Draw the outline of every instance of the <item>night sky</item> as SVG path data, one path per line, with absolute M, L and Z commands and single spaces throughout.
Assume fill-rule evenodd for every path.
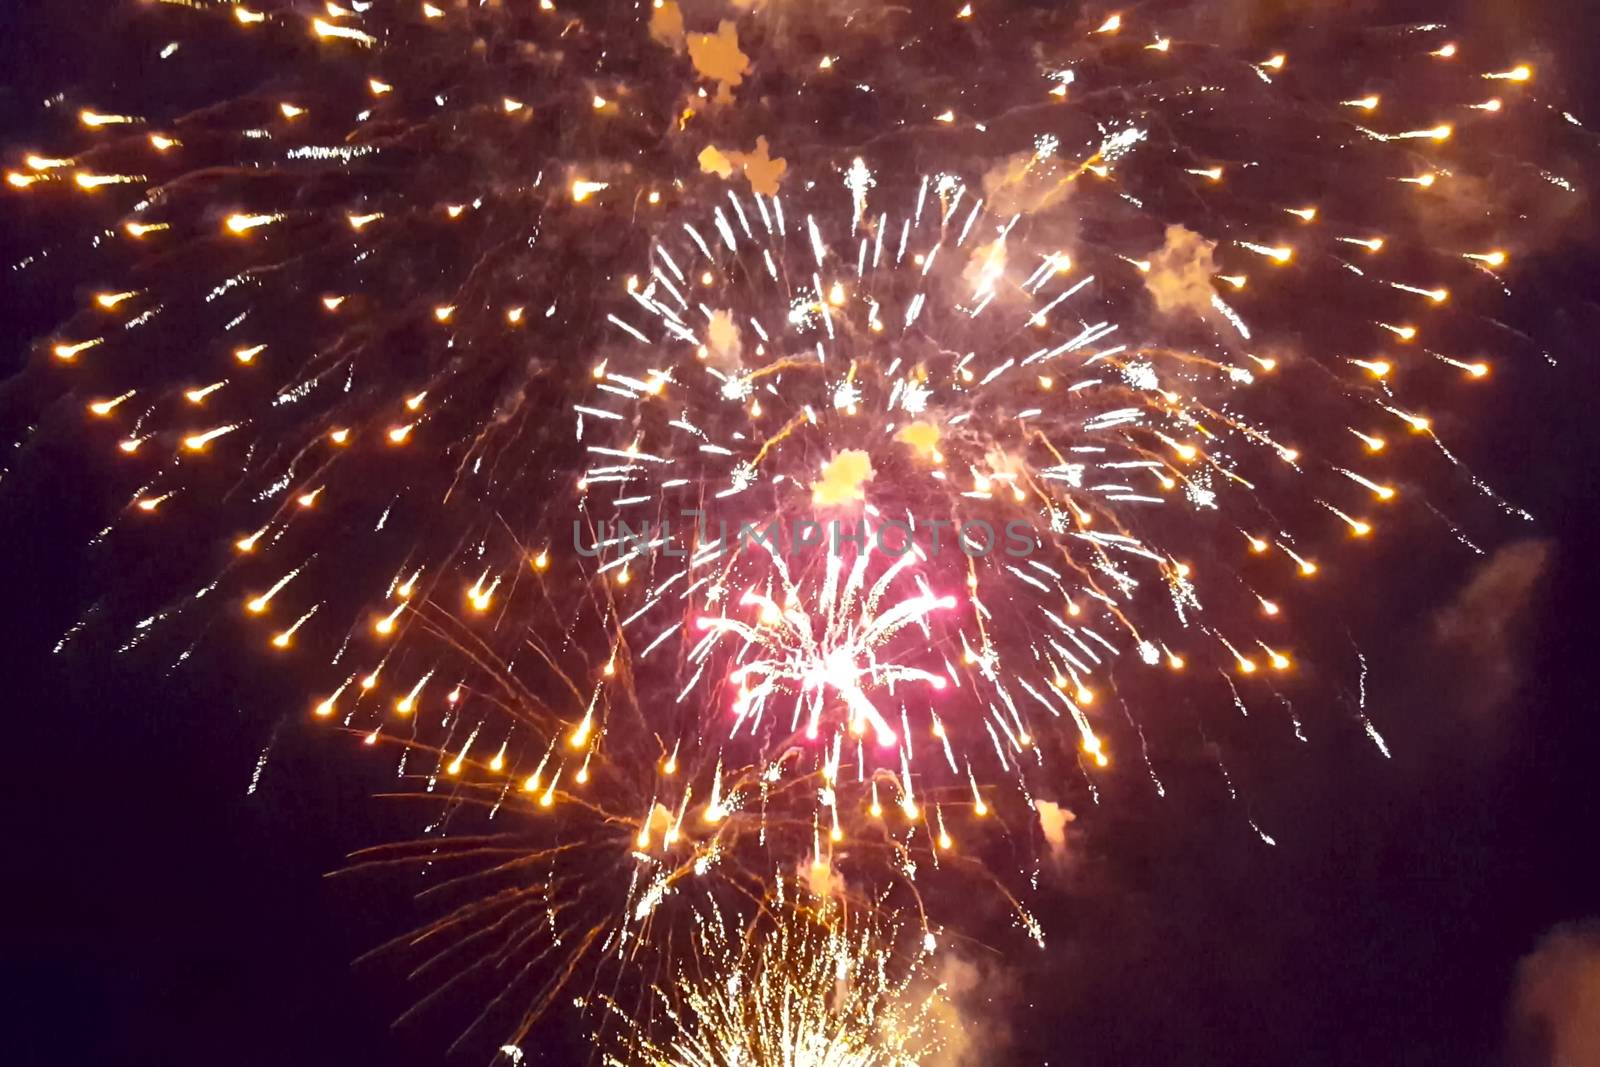
M 962 1000 L 987 1064 L 1546 1064 L 1538 1028 L 1511 1024 L 1517 966 L 1555 926 L 1600 918 L 1594 774 L 1600 724 L 1594 677 L 1600 596 L 1600 433 L 1593 416 L 1600 260 L 1591 234 L 1575 233 L 1520 275 L 1515 325 L 1536 331 L 1558 365 L 1530 361 L 1500 373 L 1462 447 L 1474 470 L 1538 518 L 1486 560 L 1470 556 L 1436 531 L 1375 545 L 1359 583 L 1332 594 L 1370 666 L 1366 707 L 1394 755 L 1386 761 L 1358 730 L 1308 712 L 1315 737 L 1228 753 L 1241 800 L 1230 801 L 1199 737 L 1165 801 L 1132 789 L 1074 823 L 1066 859 L 1048 873 L 1036 907 L 1050 941 L 1042 954 L 997 912 L 979 921 L 983 942 L 961 949 L 986 985 Z M 419 995 L 390 960 L 353 961 L 421 918 L 404 877 L 330 876 L 356 848 L 413 834 L 418 820 L 404 800 L 374 798 L 392 782 L 386 767 L 303 723 L 303 692 L 251 643 L 222 631 L 209 646 L 240 649 L 181 672 L 101 646 L 52 657 L 49 649 L 107 581 L 83 549 L 110 507 L 84 450 L 66 433 L 43 433 L 0 484 L 0 677 L 5 683 L 5 997 L 4 1062 L 19 1064 L 214 1065 L 439 1064 L 462 1019 L 447 1006 L 397 1030 L 390 1023 Z M 66 59 L 102 46 L 80 39 L 72 14 L 93 4 L 30 3 L 0 47 L 0 140 L 36 144 L 39 98 L 63 84 Z M 1540 76 L 1570 84 L 1574 110 L 1593 120 L 1600 106 L 1589 43 L 1600 39 L 1600 16 L 1585 0 L 1549 1 L 1510 19 L 1521 38 L 1548 43 Z M 0 371 L 20 368 L 31 342 L 71 312 L 75 279 L 68 263 L 34 275 L 0 301 Z M 530 1062 L 588 1063 L 576 1026 L 536 1029 Z M 48 239 L 25 225 L 3 239 L 7 265 Z M 1248 812 L 1278 841 L 1266 848 L 1246 824 Z M 1600 952 L 1590 941 L 1589 982 L 1600 981 Z

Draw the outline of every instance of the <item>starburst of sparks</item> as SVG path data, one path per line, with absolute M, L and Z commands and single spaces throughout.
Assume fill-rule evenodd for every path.
M 244 4 L 165 0 L 155 15 L 194 30 L 204 49 L 164 45 L 160 64 L 252 56 L 283 75 L 200 108 L 147 116 L 75 99 L 61 151 L 17 152 L 6 192 L 82 233 L 14 266 L 21 277 L 84 243 L 105 279 L 19 378 L 27 443 L 59 400 L 112 465 L 102 477 L 126 503 L 94 538 L 107 588 L 56 651 L 112 629 L 123 652 L 159 645 L 173 670 L 237 649 L 208 635 L 227 602 L 306 694 L 307 714 L 389 754 L 405 789 L 438 802 L 419 839 L 358 855 L 356 866 L 461 869 L 435 897 L 471 897 L 396 944 L 424 955 L 418 973 L 499 982 L 476 1027 L 514 1000 L 513 1040 L 583 976 L 687 945 L 726 964 L 672 1023 L 692 1062 L 718 1063 L 703 1037 L 747 1025 L 764 1040 L 807 1040 L 761 1012 L 799 1002 L 806 1027 L 835 1020 L 814 969 L 868 970 L 875 951 L 836 930 L 788 933 L 769 957 L 686 920 L 731 895 L 756 900 L 798 868 L 829 897 L 893 892 L 927 934 L 934 878 L 975 878 L 1008 900 L 1031 940 L 1045 937 L 1015 886 L 1038 879 L 1038 860 L 994 862 L 993 834 L 1040 855 L 1043 805 L 1098 803 L 1124 752 L 1163 797 L 1161 746 L 1173 716 L 1277 705 L 1341 669 L 1312 641 L 1319 583 L 1365 580 L 1354 553 L 1389 528 L 1438 521 L 1471 552 L 1484 521 L 1529 518 L 1478 478 L 1447 439 L 1498 367 L 1536 363 L 1534 342 L 1496 319 L 1522 252 L 1583 200 L 1577 185 L 1510 146 L 1545 116 L 1582 128 L 1542 99 L 1532 67 L 1429 25 L 1299 37 L 1282 51 L 1206 41 L 1192 4 L 1086 16 L 1074 8 L 970 5 L 949 11 L 759 4 L 712 27 L 669 0 L 579 14 L 539 3 Z M 843 1033 L 866 1034 L 900 988 L 879 976 Z M 1355 698 L 1334 711 L 1389 754 L 1365 707 L 1365 659 Z M 162 538 L 166 581 L 134 582 Z M 727 992 L 735 977 L 764 991 L 743 1008 Z M 900 1062 L 858 1049 L 828 1063 Z

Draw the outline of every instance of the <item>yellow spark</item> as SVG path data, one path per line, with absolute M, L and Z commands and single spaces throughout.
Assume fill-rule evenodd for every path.
M 353 229 L 359 231 L 364 227 L 373 222 L 383 217 L 383 212 L 374 212 L 366 214 L 347 214 L 347 220 Z
M 293 120 L 306 113 L 306 109 L 300 107 L 288 102 L 281 102 L 279 105 L 279 112 L 287 119 Z
M 248 8 L 242 5 L 236 5 L 233 9 L 234 18 L 240 23 L 248 25 L 261 23 L 265 21 L 266 15 Z
M 1489 266 L 1498 268 L 1504 265 L 1508 260 L 1507 254 L 1501 250 L 1485 253 L 1463 253 L 1463 258 L 1483 263 Z
M 443 17 L 444 11 L 431 3 L 424 2 L 422 5 L 422 12 L 425 17 L 431 19 L 437 19 Z
M 475 612 L 484 613 L 491 606 L 493 593 L 500 583 L 500 579 L 496 578 L 491 584 L 485 587 L 483 583 L 489 578 L 487 569 L 468 591 L 467 595 L 470 605 Z
M 1365 248 L 1371 253 L 1381 252 L 1385 245 L 1385 241 L 1381 238 L 1358 238 L 1345 236 L 1337 238 L 1340 242 L 1357 245 Z
M 377 619 L 374 623 L 374 631 L 381 635 L 388 635 L 394 631 L 398 619 L 405 607 L 404 603 L 396 605 L 390 613 Z
M 372 77 L 368 82 L 369 88 L 373 95 L 378 96 L 384 95 L 392 91 L 393 85 Z
M 596 94 L 592 99 L 592 106 L 594 110 L 603 110 L 610 102 L 605 98 Z
M 571 195 L 574 202 L 581 203 L 589 199 L 592 195 L 609 187 L 609 183 L 577 179 L 572 182 L 571 189 Z
M 279 649 L 284 649 L 289 647 L 295 634 L 315 613 L 318 608 L 314 606 L 297 619 L 291 626 L 275 635 L 271 641 L 272 645 Z
M 124 231 L 133 237 L 139 238 L 148 233 L 169 229 L 169 224 L 163 223 L 141 223 L 134 221 L 124 223 Z
M 1377 108 L 1382 99 L 1374 93 L 1363 97 L 1342 101 L 1343 106 L 1353 107 L 1370 112 Z
M 1531 67 L 1524 65 L 1520 65 L 1512 70 L 1494 73 L 1487 73 L 1481 76 L 1488 80 L 1507 80 L 1515 82 L 1526 82 L 1532 79 L 1533 73 Z
M 1398 417 L 1407 423 L 1415 433 L 1424 433 L 1431 429 L 1431 421 L 1424 417 L 1394 409 L 1389 409 Z
M 525 105 L 522 101 L 507 97 L 502 99 L 502 108 L 507 114 L 514 113 L 523 109 Z
M 227 217 L 225 224 L 226 230 L 235 235 L 243 235 L 254 229 L 274 223 L 281 220 L 283 216 L 275 214 L 253 214 L 236 213 Z
M 267 348 L 267 344 L 258 344 L 253 346 L 237 348 L 234 352 L 234 357 L 241 364 L 249 365 L 263 351 Z
M 963 6 L 956 14 L 956 18 L 961 19 L 966 19 L 971 17 L 973 13 L 972 5 L 969 3 Z
M 1458 49 L 1456 44 L 1452 43 L 1448 43 L 1440 48 L 1429 53 L 1432 56 L 1440 58 L 1453 58 L 1457 53 Z
M 330 432 L 329 437 L 334 444 L 342 446 L 346 444 L 349 440 L 351 431 L 347 428 L 340 428 Z
M 521 305 L 507 309 L 506 314 L 506 318 L 509 324 L 514 325 L 520 324 L 524 316 L 525 310 Z
M 342 26 L 319 17 L 313 20 L 312 25 L 313 31 L 319 39 L 337 38 L 349 40 L 365 46 L 370 46 L 376 43 L 376 37 L 354 28 Z
M 1364 443 L 1368 451 L 1375 453 L 1380 452 L 1384 449 L 1386 443 L 1383 438 L 1376 436 L 1367 434 L 1357 430 L 1350 428 L 1350 432 Z
M 151 133 L 149 136 L 149 143 L 158 151 L 164 152 L 181 144 L 179 140 L 157 133 Z
M 1308 223 L 1314 221 L 1319 213 L 1317 207 L 1308 207 L 1297 209 L 1285 209 L 1286 213 L 1296 216 Z
M 94 300 L 97 305 L 104 309 L 111 309 L 133 297 L 139 295 L 139 291 L 126 291 L 114 293 L 102 293 L 95 296 Z
M 1282 70 L 1286 62 L 1286 56 L 1280 53 L 1274 55 L 1260 64 L 1261 66 L 1275 70 Z
M 111 184 L 135 184 L 147 180 L 143 175 L 102 175 L 84 171 L 79 171 L 74 176 L 75 183 L 81 188 L 88 190 Z
M 272 600 L 299 572 L 295 570 L 287 573 L 269 588 L 266 592 L 255 597 L 248 601 L 246 605 L 248 611 L 253 614 L 260 614 L 266 611 Z
M 1469 105 L 1470 109 L 1480 110 L 1493 113 L 1498 112 L 1502 109 L 1503 105 L 1502 101 L 1498 98 L 1492 98 L 1483 102 L 1477 104 Z
M 448 322 L 456 309 L 454 305 L 444 305 L 435 307 L 433 311 L 434 318 L 441 324 Z
M 99 113 L 86 109 L 79 112 L 79 120 L 83 125 L 93 128 L 109 125 L 137 124 L 143 121 L 140 117 L 122 115 Z
M 1153 43 L 1145 46 L 1145 50 L 1152 50 L 1164 53 L 1168 52 L 1170 48 L 1170 39 L 1162 37 L 1157 37 Z
M 337 688 L 335 692 L 318 703 L 315 708 L 314 714 L 319 717 L 330 717 L 336 709 L 336 702 L 351 682 L 348 680 Z
M 183 441 L 184 447 L 191 451 L 201 451 L 212 441 L 238 428 L 237 424 L 229 424 L 185 437 Z
M 323 491 L 325 487 L 319 487 L 308 492 L 300 494 L 297 498 L 297 504 L 302 508 L 312 508 Z
M 955 118 L 954 112 L 948 109 L 934 117 L 934 120 L 943 123 L 952 123 Z
M 70 362 L 81 352 L 105 343 L 103 337 L 90 340 L 72 344 L 64 343 L 59 343 L 53 346 L 52 353 L 56 358 L 65 362 Z
M 89 411 L 95 416 L 104 417 L 108 415 L 118 406 L 134 395 L 134 391 L 130 390 L 116 397 L 93 402 L 87 405 Z
M 347 297 L 340 295 L 331 295 L 322 297 L 321 301 L 326 310 L 331 311 L 337 310 L 345 301 Z
M 432 675 L 431 672 L 420 677 L 407 694 L 396 701 L 395 708 L 400 715 L 407 715 L 415 710 L 420 693 Z
M 1186 173 L 1205 178 L 1213 182 L 1217 182 L 1222 179 L 1224 172 L 1223 168 L 1219 166 L 1215 166 L 1210 168 L 1186 168 Z
M 1097 29 L 1093 32 L 1098 34 L 1101 33 L 1108 34 L 1117 32 L 1121 28 L 1122 22 L 1121 14 L 1113 14 Z
M 404 444 L 415 427 L 415 423 L 410 423 L 394 427 L 389 430 L 387 435 L 390 442 L 395 445 L 400 445 Z

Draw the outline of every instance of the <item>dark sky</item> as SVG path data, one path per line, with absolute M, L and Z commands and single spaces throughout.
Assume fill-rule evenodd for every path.
M 1395 580 L 1359 602 L 1352 625 L 1373 666 L 1367 707 L 1394 753 L 1385 761 L 1357 730 L 1322 730 L 1312 743 L 1228 756 L 1244 799 L 1229 802 L 1209 766 L 1176 769 L 1182 800 L 1128 802 L 1086 815 L 1076 826 L 1065 871 L 1050 879 L 1039 910 L 1051 937 L 1045 954 L 996 922 L 995 950 L 972 952 L 995 995 L 969 1000 L 969 1024 L 998 1050 L 980 1062 L 1031 1064 L 1542 1064 L 1537 1052 L 1511 1057 L 1506 1016 L 1516 965 L 1555 924 L 1600 916 L 1594 768 L 1600 729 L 1595 682 L 1600 594 L 1600 432 L 1593 417 L 1600 258 L 1577 243 L 1535 265 L 1522 285 L 1518 325 L 1537 322 L 1558 365 L 1509 369 L 1469 449 L 1475 468 L 1538 516 L 1519 557 L 1501 557 L 1503 582 L 1464 596 L 1478 561 L 1434 544 L 1431 559 L 1402 558 L 1423 542 L 1384 550 L 1371 569 Z M 328 878 L 350 851 L 415 829 L 407 811 L 371 796 L 385 781 L 270 709 L 299 707 L 300 694 L 251 652 L 171 676 L 129 657 L 47 654 L 100 582 L 81 547 L 103 516 L 89 460 L 63 444 L 46 444 L 0 484 L 0 679 L 5 680 L 4 869 L 4 1062 L 17 1064 L 206 1065 L 439 1064 L 458 1020 L 431 1016 L 397 1032 L 389 1024 L 416 995 L 387 962 L 351 963 L 416 917 L 407 886 L 382 877 Z M 4 46 L 3 117 L 28 133 L 33 101 L 78 44 L 71 14 L 95 5 L 29 3 Z M 1600 115 L 1588 44 L 1599 38 L 1595 15 L 1552 2 L 1520 15 L 1562 58 L 1585 114 Z M 26 344 L 71 308 L 71 285 L 0 303 L 1 370 L 19 367 Z M 556 1027 L 538 1032 L 529 1059 L 583 1063 L 583 1048 Z M 1472 636 L 1503 622 L 1505 656 L 1488 655 Z M 1278 840 L 1268 849 L 1249 830 L 1247 810 Z M 253 794 L 252 770 L 270 742 L 271 756 Z

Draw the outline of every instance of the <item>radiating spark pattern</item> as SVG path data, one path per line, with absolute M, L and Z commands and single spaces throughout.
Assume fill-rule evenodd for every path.
M 775 874 L 801 870 L 848 895 L 883 888 L 928 923 L 924 887 L 945 875 L 978 878 L 1007 897 L 1031 940 L 1045 934 L 1012 890 L 1017 863 L 993 861 L 996 834 L 1041 850 L 1040 806 L 1100 801 L 1103 782 L 1139 761 L 1159 796 L 1161 741 L 1176 716 L 1281 699 L 1319 650 L 1299 647 L 1319 583 L 1366 582 L 1357 553 L 1435 491 L 1521 519 L 1445 446 L 1503 361 L 1532 362 L 1533 350 L 1492 316 L 1539 224 L 1582 203 L 1577 186 L 1514 148 L 1541 119 L 1584 132 L 1543 100 L 1533 68 L 1430 25 L 1234 47 L 1207 41 L 1189 4 L 1109 13 L 1008 4 L 853 12 L 772 2 L 705 26 L 669 0 L 573 13 L 554 3 L 227 4 L 172 0 L 201 47 L 162 48 L 162 64 L 240 51 L 281 71 L 268 85 L 186 113 L 74 100 L 59 149 L 15 152 L 6 195 L 89 222 L 90 246 L 107 261 L 83 310 L 42 342 L 19 392 L 66 397 L 127 505 L 93 542 L 119 579 L 162 536 L 196 592 L 109 590 L 57 648 L 124 623 L 142 649 L 170 630 L 174 667 L 238 650 L 205 634 L 225 601 L 306 690 L 305 713 L 390 754 L 406 788 L 439 802 L 419 841 L 378 850 L 363 862 L 467 867 L 451 890 L 479 894 L 403 942 L 444 985 L 488 975 L 500 986 L 477 1025 L 522 1034 L 579 976 L 683 939 L 684 917 L 725 892 L 762 899 Z M 1356 728 L 1386 747 L 1363 707 Z
M 745 925 L 714 911 L 703 917 L 696 932 L 694 952 L 676 963 L 673 981 L 651 988 L 653 1027 L 640 1024 L 638 1009 L 608 1001 L 610 1021 L 620 1027 L 624 1057 L 607 1055 L 606 1064 L 672 1064 L 684 1067 L 733 1067 L 757 1064 L 792 1064 L 796 1067 L 901 1067 L 924 1062 L 940 1050 L 947 994 L 925 973 L 930 953 L 919 934 L 911 950 L 896 953 L 892 929 L 870 919 L 850 925 L 842 908 L 827 907 L 820 911 L 791 909 L 779 899 L 776 910 Z

